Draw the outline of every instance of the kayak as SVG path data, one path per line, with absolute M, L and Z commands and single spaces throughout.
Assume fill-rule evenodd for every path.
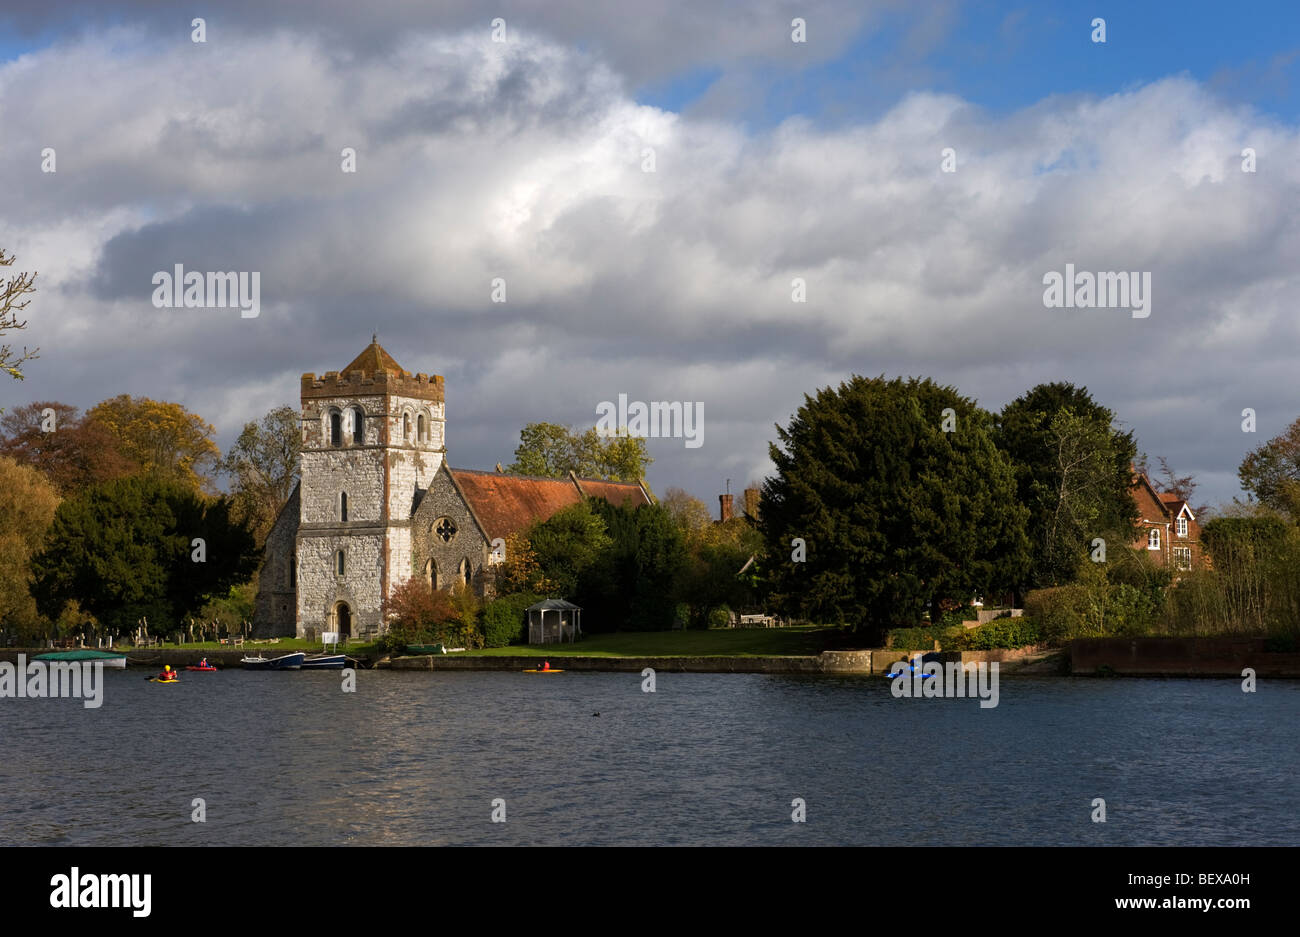
M 215 666 L 210 666 L 204 667 L 202 666 L 192 665 L 185 668 L 187 671 L 204 672 L 214 672 L 218 670 Z
M 526 669 L 522 672 L 529 673 L 561 673 L 565 670 L 553 668 L 551 669 Z
M 168 679 L 170 680 L 163 679 L 156 677 L 152 677 L 154 678 L 149 678 L 149 682 L 160 683 L 165 684 L 169 684 L 180 683 L 179 679 Z

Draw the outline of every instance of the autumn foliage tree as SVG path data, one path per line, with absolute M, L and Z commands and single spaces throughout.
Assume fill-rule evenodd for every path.
M 55 514 L 59 499 L 53 487 L 41 473 L 8 457 L 0 457 L 0 621 L 30 634 L 37 624 L 37 608 L 29 592 L 33 557 L 40 550 Z
M 45 476 L 61 495 L 66 497 L 89 486 L 131 474 L 139 467 L 121 452 L 117 437 L 100 423 L 89 419 L 74 406 L 54 401 L 41 401 L 14 408 L 0 415 L 0 453 L 35 469 Z
M 88 417 L 104 427 L 118 439 L 121 453 L 138 465 L 142 473 L 161 480 L 177 481 L 195 491 L 213 492 L 212 476 L 220 457 L 220 451 L 212 440 L 216 428 L 179 404 L 123 394 L 101 402 L 89 411 Z

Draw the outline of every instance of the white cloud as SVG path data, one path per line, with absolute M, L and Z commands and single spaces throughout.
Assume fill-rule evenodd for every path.
M 446 374 L 452 463 L 473 467 L 508 461 L 523 422 L 592 420 L 596 403 L 621 391 L 640 399 L 704 400 L 709 421 L 703 450 L 653 441 L 655 487 L 684 484 L 701 495 L 764 464 L 773 421 L 786 422 L 805 394 L 854 372 L 931 375 L 996 408 L 1043 379 L 1080 383 L 1137 429 L 1142 446 L 1188 470 L 1228 480 L 1252 438 L 1231 436 L 1242 406 L 1276 415 L 1277 430 L 1300 411 L 1289 391 L 1300 235 L 1291 218 L 1300 188 L 1298 131 L 1221 103 L 1190 79 L 1174 78 L 1104 98 L 1054 98 L 1001 118 L 948 95 L 912 94 L 875 121 L 830 129 L 799 119 L 762 132 L 646 107 L 629 98 L 625 78 L 598 58 L 531 35 L 503 48 L 483 32 L 411 36 L 387 59 L 332 52 L 316 38 L 281 31 L 229 37 L 203 48 L 119 30 L 51 48 L 0 68 L 1 176 L 7 183 L 0 241 L 42 274 L 27 339 L 44 347 L 26 383 L 3 388 L 21 400 L 51 397 L 85 405 L 121 391 L 182 400 L 216 423 L 225 441 L 275 403 L 297 401 L 296 373 L 339 368 L 379 329 L 383 343 L 407 368 Z M 229 310 L 153 310 L 149 274 L 180 261 L 191 269 L 260 269 L 264 313 L 250 321 Z M 1044 309 L 1041 277 L 1070 263 L 1087 270 L 1151 270 L 1155 289 L 1151 318 L 1136 321 L 1124 310 Z M 59 173 L 39 173 L 39 150 L 58 147 Z M 359 173 L 339 172 L 341 147 L 359 149 Z M 490 280 L 505 277 L 510 303 L 489 303 Z M 1259 172 L 1240 173 L 1240 149 L 1257 148 Z M 792 277 L 807 279 L 809 303 L 790 302 Z M 940 172 L 941 149 L 957 149 L 958 172 Z M 655 149 L 656 173 L 641 172 L 644 147 Z

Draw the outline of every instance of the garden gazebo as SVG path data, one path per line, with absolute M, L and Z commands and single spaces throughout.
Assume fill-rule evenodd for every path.
M 576 639 L 576 634 L 581 632 L 580 619 L 581 609 L 574 604 L 561 599 L 546 599 L 527 608 L 528 620 L 528 644 L 540 644 L 561 642 L 567 638 L 572 644 Z

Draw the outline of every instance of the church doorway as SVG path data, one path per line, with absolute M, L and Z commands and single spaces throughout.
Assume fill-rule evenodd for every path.
M 346 602 L 339 602 L 336 606 L 334 611 L 335 625 L 334 629 L 340 634 L 341 638 L 345 640 L 351 636 L 352 622 L 352 614 L 350 608 Z

